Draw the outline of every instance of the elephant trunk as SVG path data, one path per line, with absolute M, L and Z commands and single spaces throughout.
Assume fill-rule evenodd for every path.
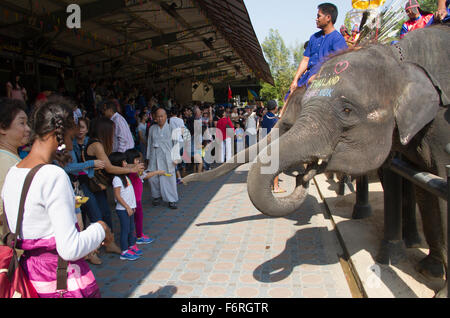
M 218 167 L 212 170 L 206 171 L 202 173 L 197 173 L 191 174 L 187 176 L 182 179 L 183 183 L 196 182 L 198 181 L 203 182 L 209 182 L 230 172 L 242 165 L 247 163 L 253 161 L 258 153 L 259 148 L 261 151 L 262 145 L 267 145 L 271 143 L 272 139 L 272 133 L 270 133 L 258 142 L 235 155 L 229 160 Z M 286 129 L 279 128 L 279 135 L 284 134 Z M 273 128 L 278 128 L 278 124 Z
M 331 124 L 327 126 L 322 123 L 325 119 L 321 116 L 306 115 L 302 115 L 297 121 L 293 127 L 288 132 L 278 139 L 273 141 L 270 145 L 259 154 L 251 168 L 248 175 L 248 193 L 251 200 L 255 207 L 263 213 L 269 216 L 278 217 L 284 216 L 293 212 L 299 208 L 306 198 L 309 182 L 315 175 L 324 171 L 337 139 L 336 134 L 332 134 L 333 128 Z M 296 178 L 296 186 L 294 191 L 289 195 L 285 197 L 275 197 L 272 192 L 271 188 L 274 178 L 280 174 L 294 168 L 303 170 Z M 274 169 L 269 169 L 267 162 L 272 166 L 275 164 L 273 160 L 278 161 L 275 165 Z

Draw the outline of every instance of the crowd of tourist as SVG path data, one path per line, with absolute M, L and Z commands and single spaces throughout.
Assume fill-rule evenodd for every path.
M 142 208 L 142 197 L 151 197 L 154 206 L 166 203 L 170 209 L 176 209 L 179 198 L 177 188 L 186 174 L 212 169 L 212 163 L 205 160 L 205 147 L 216 138 L 221 138 L 224 150 L 219 163 L 229 160 L 233 152 L 242 150 L 256 141 L 257 129 L 267 125 L 264 115 L 270 114 L 270 129 L 276 121 L 279 108 L 272 102 L 268 110 L 260 103 L 239 108 L 198 102 L 182 105 L 167 97 L 164 91 L 156 94 L 129 84 L 121 79 L 95 81 L 91 79 L 86 87 L 79 85 L 74 95 L 67 93 L 62 72 L 55 92 L 43 91 L 30 101 L 18 74 L 13 73 L 7 85 L 8 96 L 0 99 L 0 185 L 5 211 L 0 207 L 2 224 L 1 237 L 15 230 L 20 188 L 30 170 L 41 163 L 45 165 L 35 175 L 26 204 L 27 217 L 23 220 L 23 236 L 19 247 L 27 252 L 20 262 L 39 287 L 56 281 L 56 276 L 49 274 L 58 261 L 57 255 L 83 269 L 82 281 L 75 290 L 67 291 L 74 297 L 97 297 L 99 292 L 91 271 L 82 261 L 86 260 L 93 264 L 100 265 L 99 249 L 104 247 L 105 252 L 118 254 L 119 259 L 133 261 L 143 255 L 138 245 L 151 243 L 154 239 L 143 233 L 144 214 Z M 117 245 L 114 239 L 112 209 L 116 211 L 121 230 L 117 235 Z M 54 256 L 46 263 L 48 270 L 43 275 L 41 258 L 48 257 L 48 251 Z M 53 296 L 45 287 L 36 291 L 43 297 Z M 144 192 L 144 180 L 148 180 L 150 191 Z M 221 133 L 209 134 L 208 128 L 216 128 Z M 175 156 L 171 153 L 174 148 L 178 150 Z

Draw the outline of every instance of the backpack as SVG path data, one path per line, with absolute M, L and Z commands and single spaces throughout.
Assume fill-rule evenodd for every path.
M 32 181 L 36 173 L 44 165 L 38 165 L 29 172 L 25 180 L 21 195 L 16 229 L 15 233 L 12 233 L 8 225 L 8 231 L 2 239 L 5 245 L 0 247 L 0 298 L 39 298 L 37 293 L 32 284 L 19 263 L 16 249 L 17 239 L 21 231 L 24 211 L 24 207 L 27 194 Z M 6 211 L 3 206 L 4 213 L 2 213 L 3 223 L 7 225 Z

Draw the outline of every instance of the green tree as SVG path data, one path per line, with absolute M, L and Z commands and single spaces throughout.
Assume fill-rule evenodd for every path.
M 293 66 L 296 70 L 297 69 L 304 55 L 305 47 L 304 47 L 306 42 L 299 42 L 297 41 L 296 43 L 291 49 L 293 60 Z
M 285 43 L 278 30 L 270 29 L 269 34 L 265 39 L 262 46 L 265 57 L 268 62 L 275 84 L 275 86 L 265 83 L 262 84 L 262 88 L 260 94 L 263 99 L 277 99 L 281 105 L 282 104 L 284 97 L 288 90 L 294 75 L 295 70 L 292 61 L 292 51 L 286 47 Z
M 421 9 L 428 12 L 433 13 L 437 11 L 437 0 L 419 0 L 420 6 L 421 4 Z

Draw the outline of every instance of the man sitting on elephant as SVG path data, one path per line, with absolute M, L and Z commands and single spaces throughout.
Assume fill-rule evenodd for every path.
M 305 85 L 312 81 L 313 77 L 319 70 L 322 64 L 329 55 L 335 53 L 348 49 L 348 47 L 344 37 L 334 27 L 338 14 L 338 10 L 336 6 L 330 3 L 323 3 L 318 6 L 318 12 L 316 20 L 316 26 L 322 30 L 312 35 L 309 41 L 309 44 L 306 49 L 295 76 L 291 84 L 290 89 L 285 99 L 297 88 Z
M 420 6 L 417 0 L 408 0 L 405 6 L 405 11 L 409 18 L 409 20 L 404 23 L 400 32 L 400 36 L 401 40 L 408 32 L 418 29 L 423 28 L 432 23 L 433 14 L 429 13 L 428 14 L 420 10 Z

